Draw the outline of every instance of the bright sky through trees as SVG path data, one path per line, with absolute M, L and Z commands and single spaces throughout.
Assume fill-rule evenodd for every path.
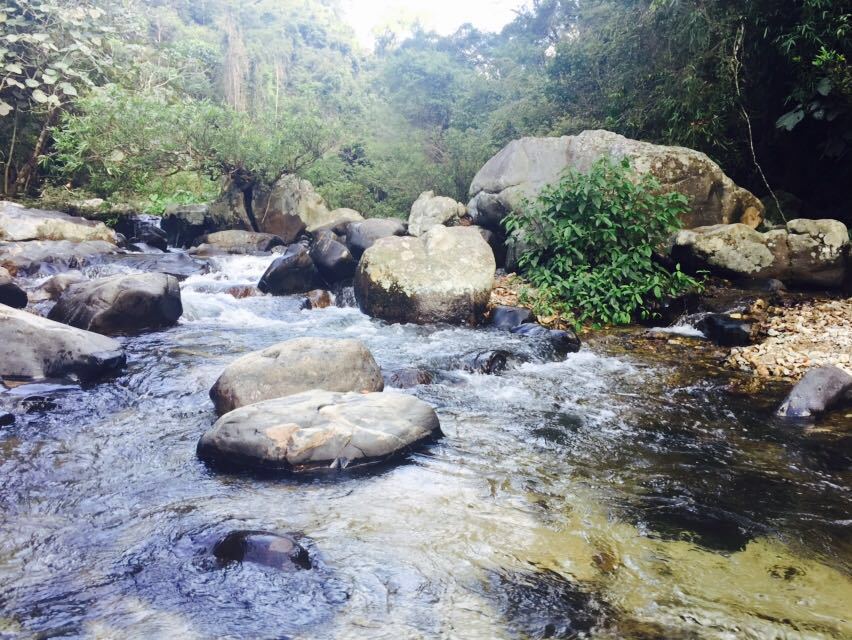
M 387 26 L 409 25 L 417 19 L 426 27 L 448 36 L 464 23 L 470 22 L 480 29 L 487 31 L 498 31 L 515 17 L 515 11 L 526 4 L 525 0 L 343 0 L 345 18 L 355 30 L 360 41 L 366 46 L 372 46 L 375 32 Z

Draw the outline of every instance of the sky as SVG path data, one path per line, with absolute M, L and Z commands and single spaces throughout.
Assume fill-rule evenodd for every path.
M 343 0 L 345 17 L 356 32 L 360 41 L 367 47 L 372 47 L 374 31 L 394 22 L 410 23 L 412 18 L 419 18 L 423 25 L 443 35 L 449 35 L 465 22 L 470 22 L 482 31 L 498 31 L 515 17 L 514 11 L 525 4 L 525 0 Z

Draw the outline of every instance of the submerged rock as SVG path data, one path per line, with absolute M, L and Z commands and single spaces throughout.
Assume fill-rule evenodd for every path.
M 163 251 L 167 251 L 168 239 L 166 232 L 159 227 L 160 219 L 153 215 L 134 215 L 120 216 L 115 226 L 115 230 L 126 238 L 128 243 L 146 248 L 151 247 Z
M 528 137 L 512 141 L 486 163 L 474 178 L 470 188 L 471 201 L 469 208 L 476 224 L 499 230 L 502 219 L 509 212 L 521 206 L 525 198 L 534 199 L 545 185 L 557 182 L 568 168 L 587 173 L 595 161 L 605 157 L 617 160 L 628 158 L 639 174 L 650 173 L 660 181 L 663 191 L 675 191 L 687 196 L 689 208 L 682 220 L 686 228 L 712 224 L 742 222 L 756 228 L 762 219 L 764 207 L 754 195 L 739 187 L 705 154 L 684 147 L 664 146 L 629 139 L 608 131 L 583 131 L 575 136 L 534 138 Z
M 359 306 L 364 313 L 391 322 L 477 324 L 483 316 L 488 305 L 496 268 L 493 253 L 476 229 L 465 227 L 449 228 L 438 225 L 421 237 L 383 238 L 364 253 L 358 267 L 355 280 L 355 293 Z
M 373 218 L 359 222 L 355 222 L 346 226 L 346 240 L 347 246 L 355 259 L 360 259 L 364 252 L 371 247 L 381 238 L 405 235 L 405 226 L 400 220 L 394 219 Z
M 312 562 L 308 551 L 297 542 L 294 537 L 261 531 L 235 531 L 228 534 L 215 544 L 213 551 L 214 556 L 222 563 L 241 562 L 249 562 L 285 571 L 308 570 L 312 569 Z
M 809 370 L 801 380 L 794 387 L 777 412 L 779 416 L 791 418 L 807 418 L 821 414 L 836 406 L 852 400 L 852 376 L 837 367 L 829 366 L 824 366 Z
M 37 290 L 36 294 L 40 299 L 57 300 L 70 286 L 89 280 L 78 270 L 54 275 L 47 279 Z
M 385 382 L 387 386 L 402 389 L 431 384 L 434 382 L 434 375 L 427 370 L 414 368 L 405 368 L 392 371 L 385 375 Z
M 249 404 L 317 389 L 339 392 L 374 392 L 383 390 L 383 379 L 379 368 L 367 347 L 358 340 L 344 339 L 297 338 L 243 356 L 228 366 L 211 389 L 210 394 L 219 415 Z
M 489 350 L 471 353 L 462 357 L 463 366 L 465 370 L 471 372 L 491 375 L 500 373 L 506 370 L 511 355 L 508 351 L 502 350 Z
M 14 424 L 16 420 L 14 415 L 10 413 L 5 413 L 0 410 L 0 426 L 9 426 Z
M 281 257 L 274 260 L 260 279 L 258 286 L 261 292 L 276 295 L 286 295 L 301 293 L 320 288 L 325 284 L 321 277 L 311 256 L 308 247 L 302 243 L 290 245 Z
M 741 320 L 735 319 L 725 314 L 709 314 L 700 319 L 696 327 L 700 331 L 712 342 L 720 346 L 733 347 L 750 345 L 752 341 L 752 328 L 750 324 Z
M 76 377 L 84 382 L 120 370 L 126 363 L 124 351 L 116 340 L 49 320 L 27 312 L 0 306 L 0 378 L 33 379 Z
M 20 309 L 25 308 L 28 303 L 28 297 L 26 292 L 14 283 L 10 274 L 5 268 L 0 267 L 0 304 Z
M 74 242 L 91 241 L 104 241 L 112 244 L 116 243 L 116 234 L 103 223 L 72 216 L 61 212 L 26 208 L 15 203 L 4 201 L 0 203 L 0 240 L 13 242 L 28 241 L 70 241 Z
M 198 260 L 182 252 L 147 254 L 117 254 L 103 258 L 104 263 L 118 264 L 141 271 L 167 274 L 181 280 L 193 275 L 197 275 L 205 272 L 207 268 L 206 263 Z
M 308 292 L 302 304 L 302 308 L 311 310 L 316 309 L 321 309 L 330 307 L 334 305 L 334 296 L 329 291 L 322 289 L 317 289 Z
M 436 225 L 454 226 L 460 223 L 462 217 L 466 215 L 468 209 L 465 205 L 445 196 L 436 196 L 433 191 L 422 192 L 412 206 L 408 221 L 408 230 L 411 236 L 421 236 Z
M 329 470 L 337 470 L 379 462 L 402 454 L 417 445 L 440 435 L 439 421 L 432 407 L 413 396 L 391 393 L 341 393 L 314 390 L 245 406 L 223 415 L 199 441 L 198 454 L 201 458 L 221 465 L 273 470 L 298 474 Z
M 66 290 L 48 315 L 49 319 L 83 329 L 109 335 L 164 328 L 175 325 L 183 312 L 179 284 L 175 277 L 164 274 L 133 274 L 102 278 L 73 285 Z

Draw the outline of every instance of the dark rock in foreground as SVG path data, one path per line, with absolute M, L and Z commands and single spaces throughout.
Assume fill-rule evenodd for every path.
M 320 273 L 326 282 L 333 283 L 349 280 L 354 276 L 357 263 L 347 247 L 330 231 L 325 231 L 317 234 L 314 242 L 310 250 L 311 257 Z
M 464 369 L 470 372 L 492 375 L 501 373 L 507 369 L 509 360 L 511 354 L 504 350 L 490 350 L 486 351 L 475 352 L 467 355 L 462 358 Z
M 113 334 L 131 333 L 173 326 L 183 313 L 179 284 L 175 277 L 162 274 L 135 274 L 103 278 L 77 284 L 68 288 L 50 312 L 49 319 L 82 329 L 108 335 Z
M 852 376 L 835 366 L 825 366 L 809 370 L 805 375 L 795 386 L 777 412 L 779 416 L 791 418 L 808 418 L 825 412 L 850 400 L 852 392 Z
M 26 307 L 28 303 L 28 298 L 26 292 L 14 283 L 10 274 L 5 268 L 0 267 L 0 304 L 6 305 L 15 308 L 21 309 Z
M 0 377 L 25 380 L 34 379 L 75 377 L 83 382 L 117 371 L 125 365 L 126 358 L 120 343 L 113 339 L 94 333 L 67 326 L 26 312 L 0 306 Z
M 221 563 L 240 562 L 249 562 L 285 571 L 310 570 L 312 566 L 310 555 L 294 538 L 262 531 L 234 531 L 223 538 L 213 547 L 213 554 Z
M 393 393 L 339 393 L 315 390 L 246 406 L 224 415 L 198 442 L 198 455 L 203 459 L 221 466 L 285 472 L 300 474 L 356 467 L 385 461 L 403 454 L 420 444 L 441 435 L 439 421 L 431 406 L 412 396 Z

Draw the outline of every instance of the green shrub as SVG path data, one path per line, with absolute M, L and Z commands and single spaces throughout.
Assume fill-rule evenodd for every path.
M 530 283 L 538 289 L 538 307 L 572 316 L 576 324 L 626 324 L 638 317 L 652 317 L 655 303 L 666 297 L 677 296 L 700 285 L 698 281 L 681 271 L 679 264 L 673 272 L 656 262 L 653 254 L 680 226 L 680 217 L 687 209 L 687 198 L 678 193 L 660 194 L 660 183 L 650 175 L 636 176 L 627 160 L 617 163 L 604 158 L 595 163 L 588 174 L 571 170 L 557 184 L 546 187 L 536 201 L 507 217 L 505 224 L 510 236 L 522 239 L 519 265 Z

